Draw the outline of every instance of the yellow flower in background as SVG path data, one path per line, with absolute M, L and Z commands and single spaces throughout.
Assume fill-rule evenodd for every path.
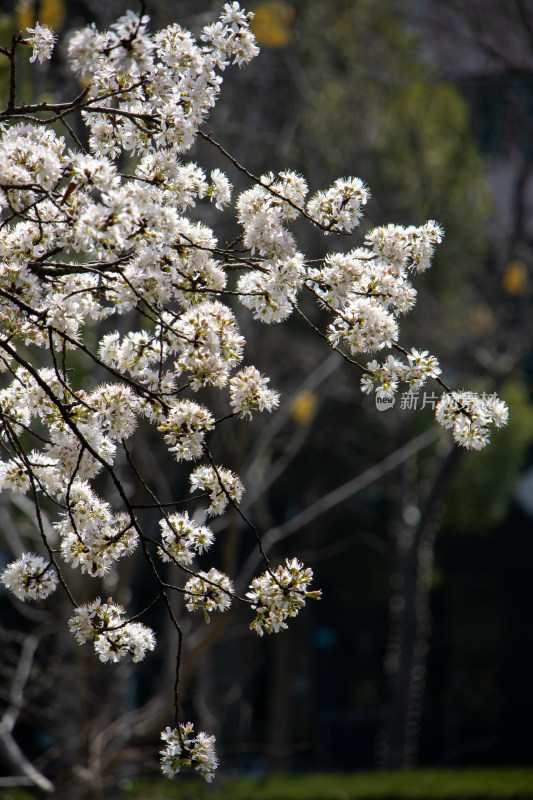
M 254 17 L 250 27 L 260 47 L 275 49 L 286 46 L 292 38 L 291 26 L 295 11 L 288 5 L 280 0 L 271 0 L 254 6 Z
M 308 390 L 302 390 L 294 399 L 291 406 L 291 415 L 295 422 L 300 425 L 308 425 L 313 417 L 317 408 L 318 400 L 317 395 Z
M 507 294 L 516 295 L 523 294 L 527 286 L 527 269 L 524 263 L 519 260 L 512 260 L 507 266 L 502 278 L 501 284 L 503 289 Z
M 57 31 L 61 26 L 65 17 L 65 0 L 36 0 L 19 0 L 16 7 L 16 15 L 17 25 L 20 30 L 24 30 L 29 27 L 33 27 L 37 21 L 41 24 Z
M 468 315 L 468 321 L 470 330 L 477 335 L 484 336 L 488 335 L 494 327 L 495 320 L 493 311 L 488 305 L 482 304 L 478 304 L 473 306 Z

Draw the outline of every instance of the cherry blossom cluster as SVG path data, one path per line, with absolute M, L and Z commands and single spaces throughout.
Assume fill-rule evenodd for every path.
M 58 581 L 57 572 L 51 567 L 51 563 L 40 556 L 30 553 L 24 553 L 20 558 L 10 564 L 2 573 L 2 582 L 19 600 L 24 601 L 45 599 L 55 591 Z
M 359 178 L 350 178 L 348 179 L 338 179 L 331 188 L 325 191 L 320 191 L 307 203 L 307 213 L 331 231 L 343 231 L 350 232 L 359 225 L 362 217 L 362 208 L 367 202 L 370 194 L 367 188 Z
M 312 580 L 313 574 L 312 570 L 303 566 L 295 557 L 291 560 L 287 559 L 285 567 L 280 565 L 275 571 L 268 570 L 261 576 L 253 580 L 247 596 L 256 612 L 256 617 L 250 626 L 261 637 L 265 631 L 270 634 L 287 628 L 286 618 L 297 616 L 299 611 L 305 604 L 306 598 L 318 599 L 321 591 L 309 591 L 308 587 Z
M 253 409 L 261 411 L 267 410 L 272 412 L 279 404 L 279 394 L 274 390 L 268 388 L 269 378 L 262 376 L 255 367 L 249 366 L 240 371 L 229 381 L 230 387 L 230 404 L 233 410 L 242 418 L 251 418 Z
M 223 513 L 230 502 L 236 504 L 240 503 L 244 492 L 244 487 L 239 477 L 228 469 L 222 467 L 208 466 L 199 466 L 190 475 L 191 492 L 198 490 L 208 493 L 210 502 L 206 513 L 210 516 L 218 516 Z
M 173 561 L 184 566 L 188 566 L 192 564 L 196 553 L 201 553 L 208 550 L 214 540 L 213 532 L 208 527 L 201 525 L 190 519 L 187 511 L 182 513 L 174 514 L 165 519 L 160 520 L 161 534 L 161 545 L 158 549 L 159 557 L 165 562 Z
M 197 38 L 175 22 L 152 35 L 148 17 L 130 11 L 102 33 L 93 24 L 69 36 L 68 61 L 83 88 L 72 103 L 17 104 L 15 72 L 17 60 L 1 46 L 12 68 L 9 104 L 0 117 L 0 369 L 7 381 L 0 391 L 0 435 L 4 453 L 0 466 L 0 489 L 32 495 L 47 559 L 27 552 L 5 568 L 0 580 L 20 600 L 45 600 L 61 583 L 75 609 L 68 625 L 79 644 L 91 642 L 101 661 L 142 660 L 155 646 L 155 633 L 109 599 L 80 604 L 65 578 L 64 564 L 100 580 L 138 549 L 157 588 L 156 600 L 170 609 L 169 586 L 160 570 L 174 565 L 185 612 L 226 612 L 235 598 L 256 614 L 250 626 L 260 635 L 279 632 L 318 591 L 311 590 L 312 571 L 293 558 L 273 571 L 264 555 L 266 572 L 253 579 L 244 598 L 236 595 L 231 577 L 214 568 L 198 569 L 215 538 L 205 519 L 238 510 L 246 488 L 238 474 L 211 458 L 210 439 L 229 416 L 250 420 L 254 412 L 275 412 L 281 398 L 258 368 L 248 363 L 236 303 L 263 324 L 279 324 L 296 311 L 312 327 L 298 305 L 304 292 L 330 317 L 320 336 L 363 372 L 362 391 L 394 394 L 402 381 L 415 390 L 434 378 L 446 389 L 435 415 L 461 446 L 478 449 L 488 442 L 490 425 L 502 426 L 508 417 L 502 400 L 447 390 L 436 358 L 423 350 L 400 347 L 400 317 L 414 307 L 417 293 L 410 279 L 428 268 L 443 232 L 433 220 L 419 227 L 382 226 L 367 233 L 363 246 L 331 249 L 320 261 L 309 261 L 298 246 L 293 223 L 303 219 L 334 243 L 357 228 L 371 193 L 358 177 L 342 178 L 311 195 L 305 178 L 290 170 L 253 176 L 201 130 L 219 95 L 224 70 L 231 63 L 243 66 L 259 53 L 249 26 L 252 15 L 233 2 L 224 4 L 218 21 L 204 27 Z M 171 459 L 190 465 L 189 488 L 174 503 L 191 503 L 192 511 L 171 512 L 154 493 L 149 476 L 133 460 L 130 444 L 139 424 L 155 426 Z M 162 770 L 170 777 L 190 765 L 211 781 L 216 764 L 212 738 L 187 723 L 163 732 Z M 183 157 L 201 135 L 247 176 L 250 183 L 232 202 L 233 185 L 219 167 L 208 172 Z M 241 236 L 230 244 L 222 243 L 197 207 L 210 203 L 220 212 L 233 202 Z M 12 45 L 32 48 L 30 61 L 41 63 L 52 56 L 55 34 L 38 23 Z M 123 475 L 128 468 L 159 514 L 159 539 L 149 537 L 140 522 L 136 494 Z M 74 114 L 86 127 L 88 147 L 83 147 L 67 119 Z M 112 488 L 107 500 L 97 495 L 93 481 L 105 477 Z M 352 357 L 392 350 L 362 367 Z M 42 522 L 41 504 L 55 516 L 49 534 Z M 208 409 L 206 389 L 220 389 L 219 403 Z M 172 617 L 179 639 L 182 635 L 177 618 Z
M 508 418 L 508 407 L 495 394 L 487 396 L 481 396 L 469 391 L 453 392 L 443 395 L 436 408 L 436 418 L 443 427 L 452 429 L 454 440 L 459 444 L 478 451 L 487 445 L 490 436 L 489 424 L 499 428 L 507 424 Z
M 437 360 L 426 351 L 419 351 L 413 347 L 411 353 L 407 354 L 407 361 L 403 362 L 398 358 L 391 355 L 381 364 L 375 360 L 366 364 L 367 373 L 361 378 L 361 387 L 363 392 L 368 393 L 375 391 L 386 396 L 392 396 L 398 390 L 399 380 L 407 383 L 412 391 L 417 391 L 425 384 L 428 378 L 436 378 L 442 373 Z
M 314 270 L 312 276 L 317 297 L 328 307 L 338 312 L 328 330 L 329 341 L 336 346 L 340 341 L 354 354 L 376 351 L 396 345 L 399 337 L 399 316 L 411 310 L 416 301 L 416 292 L 408 278 L 409 273 L 429 267 L 435 244 L 441 241 L 442 231 L 434 221 L 418 228 L 406 228 L 391 225 L 373 230 L 366 236 L 367 246 L 355 249 L 346 255 L 335 254 L 325 260 L 324 268 Z
M 95 601 L 77 607 L 73 616 L 69 621 L 69 628 L 79 644 L 91 641 L 101 662 L 119 662 L 127 656 L 131 656 L 134 663 L 143 660 L 147 651 L 153 650 L 155 646 L 155 637 L 153 631 L 142 623 L 134 622 L 128 622 L 124 620 L 125 611 L 123 607 L 110 601 L 103 603 L 99 597 Z
M 169 727 L 161 733 L 161 738 L 166 744 L 165 748 L 160 751 L 162 772 L 171 779 L 180 772 L 183 767 L 192 767 L 200 773 L 208 782 L 212 782 L 217 765 L 217 758 L 215 750 L 215 737 L 202 731 L 195 735 L 193 724 L 189 722 L 173 729 Z
M 54 526 L 60 538 L 60 552 L 65 562 L 94 577 L 105 575 L 111 568 L 114 562 L 126 555 L 130 555 L 137 548 L 138 536 L 136 531 L 132 526 L 129 516 L 125 512 L 113 513 L 108 503 L 99 498 L 86 481 L 74 480 L 68 489 L 68 509 Z
M 37 61 L 42 63 L 51 57 L 56 40 L 55 34 L 47 26 L 41 25 L 37 22 L 35 28 L 27 28 L 27 32 L 32 35 L 25 41 L 32 47 L 33 52 L 30 58 L 30 63 Z
M 203 610 L 206 622 L 210 621 L 209 613 L 215 610 L 222 612 L 226 611 L 231 605 L 231 597 L 234 591 L 233 585 L 229 577 L 212 567 L 208 572 L 200 571 L 197 576 L 191 577 L 185 586 L 185 593 L 187 597 L 186 607 L 190 611 Z
M 215 419 L 208 409 L 190 400 L 181 400 L 171 407 L 166 419 L 158 426 L 158 430 L 163 431 L 165 441 L 169 446 L 169 452 L 174 453 L 178 461 L 183 460 L 191 460 L 199 458 L 202 454 L 204 440 L 206 433 L 215 427 Z

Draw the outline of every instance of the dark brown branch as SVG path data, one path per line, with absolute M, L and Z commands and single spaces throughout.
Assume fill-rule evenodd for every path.
M 205 140 L 209 142 L 213 145 L 240 171 L 256 184 L 264 189 L 278 199 L 291 206 L 300 214 L 314 225 L 328 233 L 337 233 L 343 235 L 351 235 L 351 233 L 341 230 L 333 230 L 334 221 L 328 225 L 324 225 L 312 217 L 301 207 L 275 190 L 248 170 L 242 165 L 217 142 L 209 135 L 199 130 L 198 134 Z

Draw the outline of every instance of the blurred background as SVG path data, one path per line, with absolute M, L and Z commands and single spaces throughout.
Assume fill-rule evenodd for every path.
M 510 423 L 481 454 L 458 451 L 434 428 L 432 387 L 415 402 L 380 411 L 359 389 L 359 375 L 292 319 L 280 327 L 260 327 L 242 308 L 237 311 L 249 347 L 248 357 L 283 395 L 280 410 L 270 418 L 229 425 L 211 442 L 216 457 L 245 477 L 247 512 L 263 533 L 274 564 L 295 554 L 313 569 L 324 598 L 306 608 L 284 634 L 257 639 L 239 608 L 206 626 L 190 620 L 184 663 L 185 716 L 216 736 L 223 772 L 261 777 L 273 771 L 396 769 L 415 766 L 532 765 L 533 653 L 532 593 L 533 565 L 532 247 L 533 225 L 533 1 L 529 0 L 261 0 L 242 5 L 256 13 L 253 28 L 262 52 L 247 68 L 226 70 L 220 102 L 204 128 L 254 174 L 290 168 L 305 174 L 312 193 L 346 174 L 361 177 L 373 192 L 362 230 L 347 241 L 321 237 L 305 226 L 296 226 L 301 248 L 310 259 L 359 245 L 366 229 L 388 222 L 418 225 L 435 218 L 446 231 L 431 271 L 418 278 L 419 302 L 403 326 L 402 346 L 427 349 L 439 358 L 448 385 L 501 395 L 510 406 Z M 121 777 L 156 772 L 159 731 L 170 723 L 175 644 L 164 619 L 146 619 L 159 633 L 156 653 L 140 665 L 103 665 L 71 640 L 61 598 L 44 607 L 25 607 L 0 593 L 1 702 L 10 707 L 13 678 L 23 659 L 31 666 L 13 737 L 41 772 L 78 781 L 77 798 L 96 780 L 109 787 Z M 91 21 L 103 29 L 135 2 L 113 0 L 1 0 L 0 31 L 3 40 L 39 19 L 62 36 Z M 249 532 L 231 515 L 219 524 L 216 558 L 243 589 L 260 568 Z M 0 494 L 0 556 L 4 566 L 37 538 L 29 499 Z M 64 63 L 64 45 L 59 45 L 52 61 L 30 74 L 28 63 L 20 63 L 19 96 L 27 100 L 73 96 L 78 88 Z M 222 4 L 205 0 L 150 0 L 147 6 L 154 30 L 175 20 L 194 31 L 216 18 Z M 187 471 L 163 462 L 158 442 L 147 429 L 133 445 L 163 500 L 184 492 Z M 140 565 L 132 558 L 98 590 L 138 611 L 147 601 Z M 239 190 L 249 187 L 242 175 L 204 142 L 186 155 L 205 168 L 222 167 Z M 217 221 L 211 208 L 193 210 L 227 242 L 238 233 L 234 221 Z M 303 300 L 304 311 L 319 326 L 325 321 L 319 308 Z M 2 104 L 7 96 L 7 67 L 0 62 Z M 103 380 L 80 362 L 88 386 Z M 8 752 L 0 739 L 5 775 L 11 775 Z M 145 514 L 145 530 L 157 532 L 157 518 Z M 94 580 L 79 591 L 95 596 Z

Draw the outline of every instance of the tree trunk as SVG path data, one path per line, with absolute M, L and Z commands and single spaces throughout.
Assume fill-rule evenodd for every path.
M 388 698 L 388 708 L 383 727 L 378 736 L 376 746 L 376 765 L 381 768 L 398 769 L 416 766 L 418 759 L 420 732 L 431 630 L 430 594 L 434 546 L 440 502 L 444 490 L 459 461 L 462 452 L 455 448 L 442 461 L 420 514 L 416 505 L 416 477 L 412 464 L 410 469 L 404 468 L 398 523 L 395 533 L 395 564 L 391 579 L 392 594 L 389 606 L 389 635 L 385 653 L 384 667 Z

